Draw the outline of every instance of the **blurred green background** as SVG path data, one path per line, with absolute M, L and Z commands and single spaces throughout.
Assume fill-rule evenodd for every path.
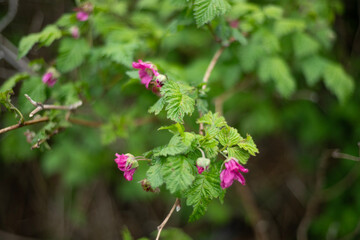
M 251 133 L 261 153 L 249 161 L 246 188 L 236 183 L 228 191 L 223 205 L 218 201 L 211 202 L 207 213 L 199 222 L 187 223 L 191 209 L 183 204 L 181 211 L 172 216 L 163 234 L 164 239 L 296 239 L 298 230 L 310 216 L 307 228 L 309 239 L 360 239 L 360 162 L 331 157 L 331 153 L 336 149 L 344 153 L 359 157 L 360 115 L 360 91 L 358 82 L 360 58 L 360 1 L 309 1 L 259 0 L 250 2 L 262 7 L 268 4 L 276 4 L 282 8 L 286 17 L 302 19 L 305 31 L 317 41 L 316 51 L 306 48 L 295 50 L 302 42 L 292 47 L 296 25 L 289 27 L 290 34 L 270 35 L 261 35 L 260 42 L 254 37 L 265 32 L 272 23 L 260 21 L 257 9 L 250 14 L 239 17 L 243 32 L 249 32 L 247 46 L 233 44 L 222 55 L 210 79 L 208 98 L 211 109 L 222 112 L 230 125 L 238 129 L 242 135 Z M 76 113 L 76 117 L 104 123 L 98 128 L 73 125 L 49 140 L 50 149 L 43 148 L 32 150 L 23 133 L 28 129 L 38 131 L 42 126 L 25 127 L 0 135 L 0 239 L 126 239 L 146 237 L 153 239 L 156 228 L 167 214 L 175 199 L 163 188 L 159 194 L 144 192 L 138 182 L 144 178 L 145 167 L 141 165 L 132 182 L 126 181 L 113 162 L 115 152 L 139 155 L 156 146 L 166 143 L 170 134 L 155 131 L 159 126 L 169 123 L 164 114 L 157 117 L 147 114 L 147 110 L 156 100 L 156 96 L 124 74 L 128 69 L 118 61 L 98 60 L 94 46 L 92 55 L 81 70 L 65 76 L 80 79 L 76 88 L 85 89 L 82 93 L 87 102 Z M 187 18 L 184 1 L 159 1 L 155 0 L 123 1 L 96 1 L 108 15 L 99 13 L 94 18 L 94 45 L 103 45 L 102 38 L 140 44 L 140 50 L 135 53 L 134 60 L 145 56 L 157 64 L 160 70 L 177 79 L 200 84 L 207 65 L 218 47 L 206 27 L 199 28 Z M 74 1 L 46 0 L 20 0 L 15 17 L 1 34 L 17 47 L 22 36 L 41 31 L 46 25 L 57 21 L 65 12 L 73 12 Z M 287 64 L 297 84 L 297 91 L 289 96 L 290 90 L 266 83 L 257 67 L 266 54 L 247 54 L 246 50 L 260 46 L 277 53 Z M 341 86 L 335 75 L 331 87 L 325 82 L 308 83 L 322 66 L 310 63 L 310 73 L 302 69 L 302 59 L 314 56 L 321 56 L 341 64 L 354 81 L 354 89 L 351 96 L 343 101 Z M 58 42 L 52 48 L 34 48 L 28 56 L 29 60 L 43 58 L 50 63 L 56 54 Z M 0 79 L 1 83 L 18 71 L 5 58 L 0 59 Z M 15 115 L 1 108 L 0 128 L 16 123 Z M 21 96 L 20 85 L 15 88 L 14 104 L 28 108 Z M 0 17 L 6 16 L 8 5 L 7 1 L 0 1 Z M 225 34 L 220 22 L 215 22 L 217 35 Z M 46 94 L 60 99 L 67 91 L 65 87 L 57 97 L 55 91 Z M 198 126 L 189 124 L 186 129 L 196 131 Z M 331 77 L 339 71 L 325 70 Z M 125 30 L 120 27 L 127 24 L 132 26 Z

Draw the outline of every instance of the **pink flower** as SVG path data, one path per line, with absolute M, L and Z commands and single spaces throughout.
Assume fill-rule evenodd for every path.
M 136 161 L 134 157 L 130 154 L 121 154 L 116 153 L 115 156 L 117 157 L 113 160 L 117 163 L 118 167 L 118 169 L 124 172 L 124 176 L 127 181 L 129 181 L 133 180 L 133 174 L 135 173 L 136 169 L 137 168 L 132 168 L 134 161 Z
M 47 72 L 43 75 L 42 79 L 43 83 L 47 84 L 50 88 L 51 87 L 56 83 L 57 79 L 58 78 L 55 78 L 53 73 L 51 72 Z
M 201 174 L 202 174 L 202 173 L 205 169 L 202 167 L 196 166 L 198 170 L 198 173 Z
M 241 173 L 242 172 L 247 173 L 248 171 L 249 170 L 245 168 L 237 162 L 238 161 L 232 158 L 232 159 L 229 160 L 231 161 L 225 162 L 225 169 L 221 172 L 220 177 L 221 183 L 221 187 L 224 189 L 230 187 L 233 183 L 234 179 L 235 180 L 239 181 L 242 185 L 245 185 L 245 179 Z
M 70 28 L 70 32 L 71 34 L 74 39 L 78 39 L 80 35 L 79 28 L 76 26 L 74 26 Z
M 88 13 L 84 11 L 81 10 L 77 12 L 76 17 L 79 21 L 87 21 L 89 17 L 89 13 Z
M 239 24 L 239 21 L 237 20 L 233 20 L 229 21 L 229 24 L 231 28 L 238 28 Z
M 141 60 L 138 60 L 138 62 L 133 62 L 132 64 L 133 68 L 138 69 L 139 69 L 139 76 L 141 80 L 142 85 L 143 84 L 148 88 L 150 83 L 152 80 L 154 76 L 158 76 L 159 74 L 156 69 L 156 68 L 153 64 L 149 63 L 145 63 Z

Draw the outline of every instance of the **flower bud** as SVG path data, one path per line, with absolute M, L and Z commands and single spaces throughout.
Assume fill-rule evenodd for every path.
M 208 166 L 210 165 L 210 159 L 202 157 L 201 157 L 199 158 L 198 158 L 196 162 L 197 166 L 201 167 L 205 169 L 209 167 Z
M 126 153 L 128 154 L 124 154 L 128 157 L 127 160 L 126 166 L 129 166 L 130 164 L 131 168 L 137 168 L 139 166 L 138 161 L 135 159 L 134 155 L 133 155 L 129 153 Z

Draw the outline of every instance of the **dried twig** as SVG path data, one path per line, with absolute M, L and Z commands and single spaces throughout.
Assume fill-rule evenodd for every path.
M 180 201 L 177 197 L 175 201 L 175 202 L 170 211 L 162 223 L 157 227 L 158 231 L 158 233 L 156 239 L 157 240 L 159 240 L 161 232 L 164 227 L 168 221 L 175 209 L 180 207 Z
M 337 150 L 336 150 L 332 153 L 332 157 L 334 158 L 338 158 L 345 159 L 353 161 L 360 161 L 360 157 L 356 157 L 351 155 L 339 152 L 338 148 Z
M 59 105 L 53 105 L 43 104 L 39 102 L 34 101 L 31 97 L 26 94 L 25 93 L 25 96 L 31 103 L 33 105 L 36 107 L 29 115 L 29 117 L 33 117 L 35 114 L 43 110 L 47 109 L 66 110 L 72 110 L 76 109 L 82 105 L 82 101 L 79 101 L 73 104 L 67 106 Z

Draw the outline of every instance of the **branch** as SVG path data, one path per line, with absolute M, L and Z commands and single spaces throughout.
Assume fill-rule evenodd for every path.
M 18 0 L 9 0 L 9 4 L 8 11 L 7 15 L 4 16 L 0 22 L 0 32 L 2 32 L 6 27 L 14 18 L 17 12 L 18 4 Z
M 30 101 L 30 103 L 36 107 L 29 115 L 29 117 L 32 117 L 37 113 L 45 109 L 49 109 L 64 110 L 72 110 L 76 109 L 82 105 L 82 101 L 79 101 L 73 104 L 67 106 L 59 105 L 51 105 L 43 104 L 39 102 L 34 101 L 31 97 L 26 94 L 25 93 L 25 97 Z
M 42 117 L 40 118 L 23 122 L 22 124 L 20 123 L 7 127 L 0 129 L 0 134 L 25 126 L 31 125 L 43 122 L 49 121 L 49 117 Z
M 216 52 L 211 61 L 207 69 L 203 78 L 203 81 L 204 85 L 202 86 L 202 90 L 205 90 L 209 79 L 212 72 L 219 58 L 223 52 L 224 50 L 227 46 L 221 46 L 219 50 Z M 199 130 L 199 134 L 203 135 L 203 132 L 204 128 L 203 123 L 200 123 Z M 200 112 L 200 116 L 201 118 L 201 114 Z
M 180 206 L 180 202 L 179 198 L 176 198 L 175 202 L 170 211 L 162 223 L 157 227 L 158 231 L 158 233 L 156 239 L 157 240 L 159 240 L 160 235 L 162 230 L 168 221 L 176 207 L 177 210 Z
M 337 150 L 336 150 L 332 153 L 332 157 L 334 158 L 338 158 L 350 160 L 355 161 L 360 161 L 360 157 L 356 157 L 351 155 L 339 152 L 338 148 Z

